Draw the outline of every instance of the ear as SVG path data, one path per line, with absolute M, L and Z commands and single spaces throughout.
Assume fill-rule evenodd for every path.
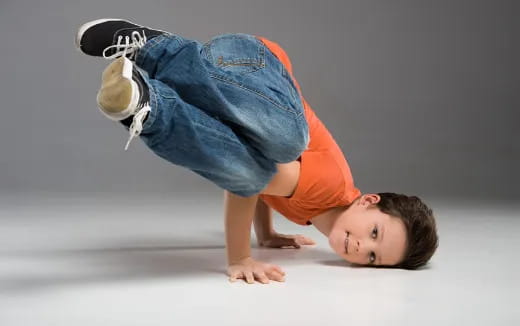
M 368 206 L 373 205 L 379 202 L 381 198 L 380 197 L 378 194 L 365 194 L 360 197 L 359 205 Z

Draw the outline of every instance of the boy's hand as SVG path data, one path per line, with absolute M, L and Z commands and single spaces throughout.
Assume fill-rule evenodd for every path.
M 247 281 L 247 283 L 252 284 L 256 279 L 265 284 L 272 280 L 282 282 L 286 281 L 284 280 L 285 272 L 278 266 L 258 261 L 256 261 L 250 257 L 245 258 L 229 265 L 228 269 L 229 281 L 234 282 L 238 279 L 243 279 Z
M 294 248 L 298 249 L 302 245 L 312 245 L 316 244 L 312 239 L 305 236 L 299 234 L 295 235 L 286 235 L 274 232 L 262 239 L 258 239 L 258 244 L 261 246 L 275 248 Z

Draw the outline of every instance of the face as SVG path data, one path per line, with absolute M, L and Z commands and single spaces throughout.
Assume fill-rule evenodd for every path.
M 368 266 L 383 265 L 388 266 L 398 264 L 403 259 L 406 248 L 406 230 L 404 224 L 400 219 L 381 212 L 375 204 L 381 199 L 377 194 L 365 194 L 355 201 L 337 219 L 333 226 L 329 235 L 329 243 L 332 249 L 341 257 L 349 262 Z

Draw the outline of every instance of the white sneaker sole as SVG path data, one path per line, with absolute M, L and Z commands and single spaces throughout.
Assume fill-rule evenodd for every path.
M 119 121 L 127 118 L 135 113 L 135 110 L 139 101 L 139 89 L 136 83 L 132 78 L 133 70 L 133 65 L 132 61 L 125 57 L 122 57 L 124 63 L 121 72 L 121 76 L 126 79 L 129 80 L 132 88 L 131 93 L 131 100 L 129 104 L 126 108 L 119 112 L 108 112 L 104 111 L 100 104 L 99 92 L 97 96 L 98 109 L 108 118 L 115 121 Z

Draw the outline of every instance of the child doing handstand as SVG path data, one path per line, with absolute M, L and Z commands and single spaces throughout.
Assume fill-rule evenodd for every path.
M 243 279 L 249 283 L 267 283 L 271 280 L 284 281 L 284 271 L 278 266 L 253 259 L 250 253 L 250 232 L 253 224 L 259 246 L 280 248 L 314 244 L 313 240 L 301 235 L 284 235 L 276 232 L 272 225 L 272 209 L 298 225 L 313 225 L 327 237 L 331 249 L 341 258 L 351 263 L 369 266 L 387 266 L 414 269 L 426 264 L 439 245 L 433 212 L 417 197 L 391 193 L 361 193 L 354 183 L 349 166 L 341 150 L 330 133 L 304 98 L 299 85 L 294 77 L 290 60 L 286 53 L 278 44 L 263 37 L 246 34 L 221 34 L 204 43 L 167 32 L 135 24 L 124 19 L 100 19 L 81 25 L 76 37 L 76 47 L 85 54 L 115 60 L 104 70 L 97 100 L 99 109 L 108 118 L 121 123 L 131 134 L 124 150 L 137 135 L 158 156 L 176 165 L 187 168 L 224 189 L 226 243 L 229 280 Z

